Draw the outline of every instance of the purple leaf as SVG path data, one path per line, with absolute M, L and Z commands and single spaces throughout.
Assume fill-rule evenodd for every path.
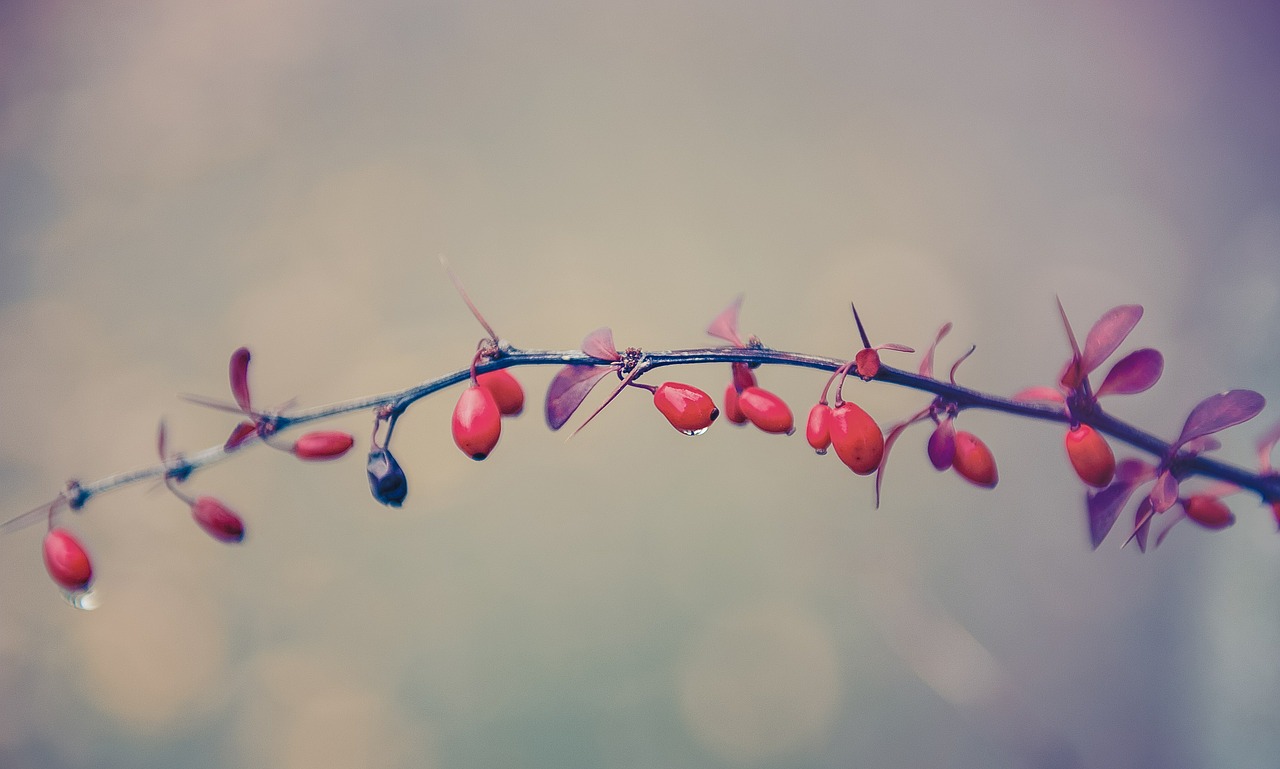
M 1189 453 L 1197 454 L 1220 449 L 1222 444 L 1219 440 L 1211 436 L 1202 436 L 1188 441 L 1180 448 Z
M 1135 528 L 1130 537 L 1131 540 L 1136 540 L 1140 551 L 1145 553 L 1150 524 L 1154 514 L 1149 498 L 1147 498 L 1140 503 L 1135 513 Z
M 1107 394 L 1134 394 L 1142 392 L 1153 386 L 1159 379 L 1163 370 L 1163 357 L 1156 349 L 1144 348 L 1133 352 L 1123 358 L 1112 367 L 1096 392 L 1097 397 Z
M 1177 502 L 1179 481 L 1166 469 L 1158 476 L 1148 498 L 1155 513 L 1161 513 L 1173 506 Z
M 1143 310 L 1142 305 L 1123 305 L 1107 311 L 1094 325 L 1087 336 L 1082 358 L 1082 376 L 1086 376 L 1100 366 L 1119 346 L 1134 328 L 1142 316 Z
M 1097 549 L 1113 527 L 1119 515 L 1135 489 L 1135 484 L 1117 480 L 1097 493 L 1090 493 L 1085 497 L 1092 548 Z
M 247 378 L 250 359 L 250 351 L 245 347 L 241 347 L 232 354 L 229 366 L 229 376 L 231 389 L 235 401 L 242 411 L 249 412 L 251 408 L 250 392 Z
M 738 329 L 740 309 L 745 295 L 740 294 L 711 322 L 706 331 L 710 335 L 722 339 L 738 347 L 744 346 L 740 338 Z
M 548 388 L 545 405 L 546 422 L 552 430 L 558 430 L 568 421 L 595 385 L 605 376 L 615 371 L 615 367 L 571 364 L 564 367 L 555 375 Z
M 1247 421 L 1257 415 L 1265 405 L 1265 397 L 1251 390 L 1237 389 L 1211 396 L 1203 400 L 1192 410 L 1175 445 L 1180 446 L 1195 438 L 1217 432 L 1227 428 Z
M 1145 461 L 1134 458 L 1128 458 L 1120 461 L 1117 465 L 1115 474 L 1117 481 L 1124 482 L 1134 486 L 1144 483 L 1155 478 L 1155 467 Z
M 936 348 L 940 342 L 950 331 L 952 327 L 952 322 L 947 322 L 938 331 L 935 339 L 926 352 L 921 362 L 919 373 L 923 376 L 933 378 L 934 360 Z
M 603 327 L 592 332 L 585 337 L 582 343 L 582 351 L 591 357 L 613 361 L 620 360 L 613 338 L 611 328 Z

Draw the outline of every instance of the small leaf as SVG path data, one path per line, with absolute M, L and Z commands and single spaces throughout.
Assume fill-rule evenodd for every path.
M 614 367 L 571 364 L 564 367 L 555 375 L 548 388 L 545 405 L 545 413 L 548 426 L 553 430 L 558 430 L 568 421 L 593 388 L 602 378 L 616 370 Z
M 1210 396 L 1199 403 L 1191 412 L 1175 445 L 1180 446 L 1194 438 L 1214 433 L 1249 420 L 1258 414 L 1265 405 L 1265 397 L 1251 390 L 1237 389 Z
M 933 378 L 935 353 L 937 346 L 945 336 L 949 333 L 952 328 L 952 322 L 946 322 L 939 330 L 936 335 L 935 339 L 926 352 L 921 362 L 919 373 L 923 376 Z
M 1082 355 L 1076 337 L 1068 319 L 1060 298 L 1055 297 L 1061 318 L 1072 352 L 1072 356 L 1067 363 L 1060 377 L 1060 383 L 1066 390 L 1073 390 L 1078 387 L 1082 378 L 1081 371 L 1081 363 Z
M 1123 358 L 1112 367 L 1096 392 L 1097 397 L 1107 394 L 1134 394 L 1142 392 L 1153 386 L 1159 379 L 1163 370 L 1163 356 L 1156 349 L 1144 348 L 1133 352 Z
M 257 433 L 257 427 L 255 423 L 247 421 L 243 421 L 236 426 L 224 445 L 224 450 L 229 451 L 236 449 L 247 440 Z
M 250 359 L 250 351 L 245 347 L 241 347 L 232 354 L 229 367 L 229 374 L 230 384 L 233 396 L 240 409 L 246 412 L 251 411 L 251 400 L 247 376 Z
M 722 339 L 737 347 L 743 347 L 738 328 L 740 308 L 744 299 L 744 294 L 739 294 L 711 323 L 705 331 L 710 335 Z
M 1123 305 L 1107 311 L 1092 327 L 1087 337 L 1081 361 L 1082 376 L 1086 376 L 1099 367 L 1119 346 L 1134 328 L 1142 316 L 1143 310 L 1142 305 Z
M 1155 513 L 1148 497 L 1139 504 L 1135 514 L 1135 528 L 1129 540 L 1136 540 L 1140 551 L 1145 552 L 1151 521 Z
M 1155 513 L 1162 513 L 1176 503 L 1178 496 L 1178 480 L 1166 469 L 1158 476 L 1148 498 Z
M 592 357 L 605 360 L 616 361 L 620 360 L 613 338 L 610 327 L 603 327 L 592 332 L 585 337 L 582 343 L 582 351 Z
M 1057 389 L 1045 386 L 1035 386 L 1024 389 L 1013 395 L 1011 399 L 1015 401 L 1047 402 L 1059 404 L 1065 404 L 1065 397 Z
M 162 419 L 159 424 L 157 432 L 157 452 L 161 460 L 167 459 L 166 434 L 166 428 L 165 421 Z
M 1272 472 L 1272 466 L 1270 457 L 1274 448 L 1280 441 L 1280 420 L 1262 435 L 1256 445 L 1259 461 L 1259 465 L 1262 473 L 1268 473 Z
M 1219 440 L 1211 436 L 1202 436 L 1186 442 L 1181 448 L 1185 451 L 1190 453 L 1197 454 L 1220 449 L 1222 444 Z
M 1115 475 L 1118 482 L 1124 482 L 1134 486 L 1144 483 L 1155 478 L 1156 474 L 1154 466 L 1142 460 L 1134 458 L 1128 458 L 1118 462 Z
M 1136 488 L 1135 484 L 1120 480 L 1116 480 L 1110 485 L 1100 491 L 1087 494 L 1086 504 L 1092 548 L 1097 549 L 1113 527 L 1122 510 Z

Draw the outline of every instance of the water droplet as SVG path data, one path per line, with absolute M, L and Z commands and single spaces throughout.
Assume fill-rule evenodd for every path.
M 706 432 L 709 428 L 709 426 L 696 430 L 680 430 L 679 432 L 689 436 L 695 436 L 700 435 Z
M 91 611 L 97 608 L 102 604 L 99 595 L 91 588 L 85 590 L 67 591 L 66 590 L 60 591 L 64 599 L 74 608 L 85 611 Z

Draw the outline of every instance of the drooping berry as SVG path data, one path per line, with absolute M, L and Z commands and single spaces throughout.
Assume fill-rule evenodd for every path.
M 744 388 L 738 395 L 738 405 L 747 419 L 763 432 L 779 434 L 791 434 L 794 430 L 794 420 L 791 410 L 781 398 L 773 393 L 757 386 Z
M 452 432 L 456 444 L 467 456 L 475 460 L 482 460 L 489 455 L 499 440 L 501 429 L 501 412 L 493 396 L 488 389 L 473 384 L 464 390 L 455 407 L 452 418 Z
M 952 465 L 958 474 L 975 485 L 990 488 L 998 484 L 998 473 L 992 452 L 982 441 L 972 434 L 965 431 L 957 431 L 954 436 L 955 450 Z
M 1226 504 L 1218 497 L 1206 494 L 1198 494 L 1183 501 L 1183 506 L 1187 516 L 1191 520 L 1209 529 L 1220 529 L 1225 528 L 1233 524 L 1236 519 Z
M 884 451 L 884 438 L 880 427 L 868 413 L 852 402 L 845 402 L 831 410 L 829 431 L 832 445 L 841 461 L 857 474 L 866 475 L 873 473 L 879 467 Z
M 745 425 L 748 421 L 746 416 L 742 411 L 739 404 L 738 392 L 734 384 L 731 383 L 726 389 L 723 402 L 725 416 L 732 423 L 738 425 Z
M 944 418 L 937 425 L 930 437 L 927 444 L 927 453 L 932 465 L 941 472 L 951 467 L 954 461 L 955 451 L 955 431 L 951 418 Z
M 831 443 L 830 425 L 832 414 L 832 408 L 827 403 L 817 403 L 809 412 L 806 427 L 806 438 L 810 446 L 819 454 L 825 454 Z
M 303 435 L 297 439 L 292 448 L 292 452 L 300 459 L 312 461 L 320 461 L 338 458 L 345 454 L 354 444 L 354 439 L 352 435 L 339 431 L 314 431 Z
M 211 536 L 220 541 L 228 543 L 237 543 L 243 540 L 245 532 L 244 523 L 238 515 L 215 498 L 208 496 L 201 496 L 194 500 L 191 506 L 192 515 L 197 524 Z
M 385 505 L 399 508 L 407 496 L 407 477 L 390 451 L 384 448 L 377 448 L 370 451 L 367 466 L 367 471 L 371 492 L 375 499 Z
M 522 387 L 513 375 L 505 369 L 501 369 L 477 375 L 477 383 L 490 392 L 503 416 L 516 416 L 522 412 L 524 403 L 524 392 Z
M 665 382 L 656 388 L 653 395 L 654 405 L 675 428 L 686 435 L 696 435 L 706 431 L 719 415 L 719 411 L 709 395 L 703 391 L 690 385 L 673 382 Z
M 1115 474 L 1115 460 L 1113 452 L 1104 437 L 1089 425 L 1082 424 L 1068 431 L 1065 438 L 1065 445 L 1068 456 L 1076 473 L 1085 484 L 1096 488 L 1103 488 L 1110 484 Z
M 51 578 L 64 590 L 75 592 L 86 590 L 93 578 L 91 563 L 86 551 L 71 533 L 61 528 L 53 528 L 45 536 L 42 547 L 44 564 Z

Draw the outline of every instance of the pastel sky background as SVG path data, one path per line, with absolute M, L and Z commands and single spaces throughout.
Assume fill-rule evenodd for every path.
M 708 320 L 744 291 L 743 330 L 776 347 L 844 357 L 856 349 L 848 302 L 855 299 L 875 339 L 925 347 L 942 321 L 956 323 L 940 359 L 979 347 L 960 372 L 964 384 L 1005 394 L 1051 381 L 1067 351 L 1052 299 L 1058 294 L 1082 330 L 1109 306 L 1137 302 L 1148 310 L 1132 342 L 1165 351 L 1166 382 L 1110 408 L 1167 437 L 1202 396 L 1246 386 L 1280 404 L 1280 22 L 1271 2 L 824 2 L 426 2 L 422 0 L 49 3 L 0 1 L 0 516 L 14 515 L 51 497 L 70 476 L 91 479 L 151 462 L 157 420 L 167 417 L 173 446 L 191 451 L 221 441 L 232 419 L 177 400 L 181 391 L 224 396 L 227 355 L 249 344 L 258 401 L 312 405 L 400 388 L 466 364 L 480 333 L 437 264 L 446 254 L 500 333 L 519 346 L 569 348 L 604 324 L 624 347 L 700 347 Z M 1280 537 L 1251 499 L 1238 500 L 1239 524 L 1218 535 L 1182 525 L 1154 555 L 1087 545 L 1080 487 L 1062 457 L 1060 428 L 970 412 L 961 421 L 995 449 L 1002 483 L 984 492 L 927 466 L 924 428 L 901 441 L 877 511 L 870 484 L 792 439 L 719 425 L 695 440 L 676 435 L 641 397 L 622 398 L 570 444 L 543 426 L 537 405 L 552 371 L 521 370 L 532 404 L 483 464 L 464 459 L 447 436 L 452 393 L 418 404 L 402 421 L 395 445 L 412 487 L 401 511 L 371 501 L 362 469 L 367 416 L 338 420 L 363 442 L 353 457 L 315 466 L 257 447 L 190 482 L 242 512 L 251 530 L 240 548 L 212 543 L 170 495 L 140 486 L 97 499 L 71 525 L 94 554 L 101 609 L 68 609 L 43 573 L 39 526 L 0 538 L 0 765 L 8 769 L 670 767 L 1273 767 L 1280 750 Z M 919 393 L 858 385 L 855 397 L 886 424 L 923 406 Z M 804 414 L 824 381 L 815 372 L 762 370 L 762 380 Z M 1260 422 L 1225 433 L 1224 457 L 1245 464 L 1270 407 Z M 727 366 L 671 373 L 719 394 Z

